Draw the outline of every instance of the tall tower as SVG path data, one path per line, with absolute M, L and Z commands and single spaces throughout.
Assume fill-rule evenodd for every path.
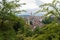
M 31 13 L 31 17 L 33 15 L 31 11 L 30 15 Z

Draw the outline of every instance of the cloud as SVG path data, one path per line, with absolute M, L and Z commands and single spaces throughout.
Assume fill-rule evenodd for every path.
M 51 0 L 21 0 L 20 3 L 26 3 L 26 5 L 21 5 L 23 6 L 19 9 L 31 9 L 40 8 L 38 6 L 43 3 L 51 3 L 53 1 Z
M 50 3 L 54 0 L 39 0 L 45 3 Z
M 40 5 L 44 3 L 45 2 L 43 2 L 40 0 L 35 0 L 36 5 L 40 6 Z
M 31 9 L 38 8 L 38 7 L 35 2 L 35 0 L 21 0 L 20 3 L 26 3 L 26 5 L 21 5 L 23 6 L 19 9 Z

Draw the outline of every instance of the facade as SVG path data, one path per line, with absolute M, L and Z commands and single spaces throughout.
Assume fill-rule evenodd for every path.
M 41 27 L 45 26 L 44 25 L 42 22 L 42 19 L 44 18 L 37 16 L 30 16 L 26 18 L 25 17 L 26 23 L 26 24 L 30 25 L 33 29 L 34 28 L 38 26 Z

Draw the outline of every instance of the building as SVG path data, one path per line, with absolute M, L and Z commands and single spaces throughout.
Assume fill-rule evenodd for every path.
M 26 24 L 30 25 L 33 29 L 34 28 L 38 26 L 41 27 L 45 26 L 44 25 L 42 22 L 42 20 L 43 18 L 39 16 L 30 16 L 26 18 L 25 17 L 26 23 Z
M 31 12 L 31 15 L 23 15 L 23 17 L 25 20 L 27 25 L 29 25 L 33 28 L 36 28 L 37 26 L 41 27 L 45 26 L 44 25 L 42 22 L 43 17 L 39 16 L 33 16 Z

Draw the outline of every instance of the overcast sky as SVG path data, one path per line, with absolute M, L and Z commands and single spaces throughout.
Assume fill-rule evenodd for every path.
M 19 9 L 26 9 L 24 10 L 31 9 L 39 8 L 39 4 L 46 3 L 50 3 L 54 0 L 20 0 L 19 4 L 20 3 L 26 3 L 26 5 L 21 5 L 23 6 Z M 10 1 L 12 0 L 8 0 Z M 0 0 L 0 1 L 1 1 L 2 0 Z
M 42 3 L 40 2 L 47 3 L 51 3 L 53 1 L 51 0 L 20 0 L 20 3 L 26 3 L 26 5 L 22 6 L 23 7 L 19 9 L 32 9 L 39 8 L 38 5 Z M 10 1 L 12 0 L 8 0 Z M 2 0 L 0 0 L 0 1 L 1 1 Z
M 53 1 L 51 0 L 21 0 L 20 3 L 26 3 L 26 5 L 22 6 L 21 10 L 22 9 L 31 9 L 40 8 L 38 6 L 39 2 L 47 3 L 51 3 Z
M 46 3 L 51 3 L 53 1 L 51 0 L 20 0 L 19 4 L 20 3 L 26 3 L 26 5 L 24 5 L 19 9 L 23 10 L 35 9 L 39 9 L 39 4 Z M 12 0 L 8 0 L 10 1 Z M 18 8 L 17 10 L 19 10 Z M 31 11 L 33 10 L 29 10 Z M 0 1 L 1 1 L 2 0 L 0 0 Z M 24 14 L 24 13 L 23 12 L 23 14 Z M 25 14 L 26 14 L 26 13 L 25 12 Z

